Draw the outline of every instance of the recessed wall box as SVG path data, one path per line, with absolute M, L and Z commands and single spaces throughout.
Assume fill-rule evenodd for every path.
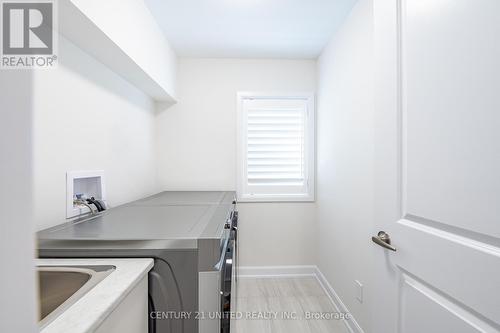
M 96 199 L 106 200 L 106 195 L 104 183 L 104 171 L 100 170 L 96 171 L 73 171 L 67 172 L 66 178 L 67 180 L 67 196 L 66 201 L 67 205 L 66 210 L 68 219 L 83 214 L 90 212 L 87 207 L 79 205 L 74 205 L 74 199 L 78 196 L 84 195 L 88 197 L 93 197 Z

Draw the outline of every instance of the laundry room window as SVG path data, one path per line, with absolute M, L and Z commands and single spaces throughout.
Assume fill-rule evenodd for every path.
M 312 93 L 301 94 L 238 93 L 238 180 L 237 189 L 239 201 L 314 201 L 314 127 L 314 98 Z

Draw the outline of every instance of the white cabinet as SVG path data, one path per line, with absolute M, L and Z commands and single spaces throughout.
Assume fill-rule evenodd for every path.
M 94 331 L 97 333 L 146 333 L 148 329 L 148 277 L 146 274 L 142 279 L 130 292 L 122 301 L 109 315 L 99 327 Z

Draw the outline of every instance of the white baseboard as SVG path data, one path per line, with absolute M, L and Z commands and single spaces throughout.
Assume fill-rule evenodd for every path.
M 311 276 L 315 276 L 317 267 L 312 265 L 311 266 L 303 265 L 301 266 L 240 266 L 238 269 L 238 276 L 243 277 L 278 277 Z
M 364 333 L 363 330 L 349 311 L 336 292 L 316 265 L 302 265 L 300 266 L 243 266 L 238 268 L 238 275 L 243 278 L 248 277 L 268 278 L 277 277 L 289 277 L 314 276 L 327 294 L 338 313 L 349 313 L 351 317 L 343 322 L 351 333 Z
M 316 267 L 315 275 L 318 281 L 325 291 L 328 296 L 335 307 L 337 312 L 342 313 L 349 313 L 351 317 L 347 320 L 343 320 L 348 329 L 352 333 L 364 333 L 363 329 L 360 326 L 352 314 L 348 309 L 334 289 L 320 270 Z

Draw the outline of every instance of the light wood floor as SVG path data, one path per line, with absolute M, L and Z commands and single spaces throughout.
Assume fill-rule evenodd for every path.
M 307 313 L 320 313 L 333 314 L 336 310 L 330 300 L 314 277 L 288 278 L 240 278 L 238 280 L 238 289 L 236 295 L 236 311 L 243 318 L 233 320 L 232 323 L 235 333 L 325 333 L 347 333 L 348 331 L 342 320 L 334 319 L 305 319 Z M 264 314 L 268 317 L 263 318 Z

